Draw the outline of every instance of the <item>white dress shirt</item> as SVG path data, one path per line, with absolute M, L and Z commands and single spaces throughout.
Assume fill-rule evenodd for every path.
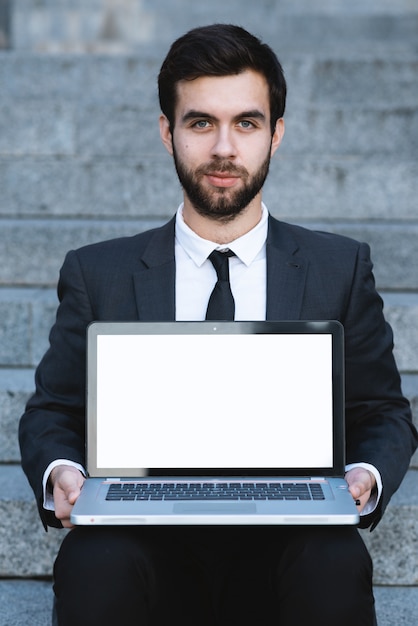
M 175 260 L 176 264 L 175 307 L 177 321 L 200 321 L 205 319 L 209 297 L 217 280 L 216 272 L 208 257 L 213 250 L 231 249 L 236 256 L 229 258 L 231 288 L 235 303 L 235 321 L 266 320 L 267 282 L 266 245 L 268 226 L 268 211 L 263 203 L 262 208 L 262 216 L 260 221 L 251 231 L 229 243 L 221 245 L 202 238 L 189 228 L 182 217 L 183 204 L 181 204 L 176 215 Z M 345 466 L 347 471 L 355 467 L 362 467 L 371 471 L 375 475 L 377 486 L 377 494 L 372 496 L 360 514 L 364 515 L 373 512 L 377 505 L 382 491 L 382 483 L 380 474 L 376 468 L 366 463 L 358 463 Z M 44 508 L 54 510 L 52 494 L 47 490 L 47 480 L 53 468 L 60 464 L 72 465 L 85 474 L 85 470 L 79 465 L 69 461 L 57 460 L 48 467 L 44 475 Z
M 176 321 L 204 321 L 209 297 L 217 280 L 216 272 L 208 256 L 215 250 L 231 249 L 237 256 L 229 258 L 230 281 L 235 303 L 235 320 L 264 320 L 266 316 L 266 244 L 268 224 L 268 213 L 264 204 L 260 222 L 248 233 L 230 243 L 220 245 L 200 237 L 186 225 L 183 219 L 181 205 L 177 211 L 176 220 L 175 256 L 176 262 Z

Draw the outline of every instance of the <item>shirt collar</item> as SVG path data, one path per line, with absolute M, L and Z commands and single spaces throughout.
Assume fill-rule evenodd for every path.
M 220 245 L 216 243 L 202 238 L 193 231 L 184 221 L 182 212 L 183 208 L 183 202 L 177 210 L 176 219 L 176 241 L 199 268 L 204 263 L 213 250 L 231 249 L 235 254 L 244 264 L 248 266 L 252 263 L 266 243 L 268 226 L 268 210 L 262 202 L 262 215 L 261 219 L 256 226 L 243 236 L 229 243 Z

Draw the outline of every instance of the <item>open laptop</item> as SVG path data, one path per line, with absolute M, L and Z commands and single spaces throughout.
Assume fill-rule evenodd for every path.
M 344 376 L 343 327 L 337 321 L 303 321 L 281 322 L 252 322 L 95 322 L 88 328 L 87 407 L 87 467 L 89 476 L 72 511 L 71 520 L 75 525 L 128 524 L 356 524 L 360 518 L 344 478 Z

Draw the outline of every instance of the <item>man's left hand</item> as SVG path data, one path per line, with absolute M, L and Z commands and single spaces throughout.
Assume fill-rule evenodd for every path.
M 361 512 L 369 499 L 372 491 L 376 484 L 376 480 L 373 474 L 368 470 L 361 467 L 351 468 L 346 474 L 345 478 L 349 486 L 349 490 L 355 501 L 359 500 L 360 504 L 357 505 L 358 511 Z

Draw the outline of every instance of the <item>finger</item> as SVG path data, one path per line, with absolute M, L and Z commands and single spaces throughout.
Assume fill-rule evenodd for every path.
M 73 525 L 69 518 L 66 519 L 62 520 L 60 520 L 63 527 L 63 528 L 70 529 L 74 528 L 74 523 Z
M 74 527 L 70 520 L 70 517 L 73 506 L 69 505 L 67 501 L 58 503 L 55 509 L 55 514 L 57 518 L 62 523 L 63 527 L 67 528 Z

